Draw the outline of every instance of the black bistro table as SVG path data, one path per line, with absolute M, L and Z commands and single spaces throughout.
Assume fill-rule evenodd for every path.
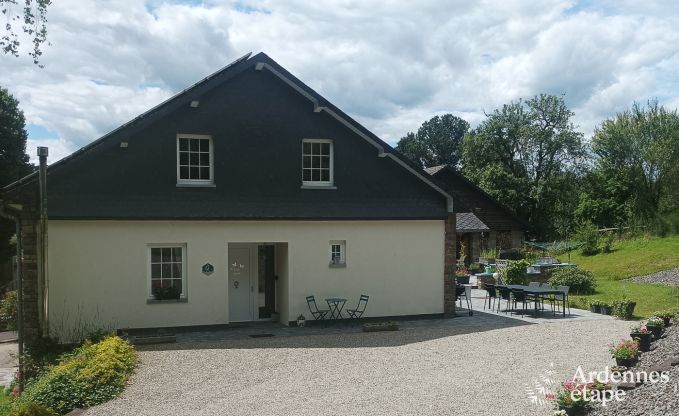
M 326 301 L 329 307 L 330 313 L 329 320 L 335 321 L 342 318 L 342 310 L 346 303 L 348 299 L 340 298 L 327 298 Z
M 542 297 L 550 295 L 562 295 L 562 305 L 563 317 L 567 316 L 566 315 L 566 296 L 565 292 L 555 289 L 543 287 L 530 286 L 522 285 L 497 285 L 498 288 L 503 288 L 521 290 L 527 294 L 532 295 L 536 297 Z M 534 308 L 535 315 L 537 318 L 538 310 L 538 303 L 534 301 Z

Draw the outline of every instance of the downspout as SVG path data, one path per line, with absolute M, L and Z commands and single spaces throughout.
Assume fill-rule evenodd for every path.
M 48 246 L 47 217 L 47 191 L 46 187 L 47 173 L 47 165 L 48 147 L 38 147 L 37 154 L 39 157 L 39 217 L 38 240 L 39 253 L 38 266 L 38 282 L 37 286 L 39 299 L 38 310 L 41 322 L 42 336 L 45 337 L 49 336 L 48 309 L 48 289 L 47 264 L 48 257 L 47 250 Z
M 0 217 L 14 220 L 16 227 L 16 243 L 17 273 L 17 332 L 18 354 L 18 382 L 19 392 L 23 391 L 23 385 L 24 381 L 23 377 L 24 343 L 23 314 L 23 243 L 21 230 L 22 226 L 20 214 L 21 209 L 20 205 L 13 209 L 18 212 L 14 215 L 5 211 L 5 206 L 0 202 Z

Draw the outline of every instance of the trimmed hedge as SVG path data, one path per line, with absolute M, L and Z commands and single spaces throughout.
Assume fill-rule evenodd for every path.
M 60 414 L 65 414 L 76 408 L 83 408 L 103 403 L 115 397 L 121 393 L 129 377 L 134 370 L 137 360 L 136 352 L 130 344 L 118 337 L 108 337 L 97 343 L 85 342 L 82 347 L 78 348 L 71 354 L 66 355 L 58 365 L 52 367 L 36 380 L 28 384 L 17 402 L 19 406 L 29 403 L 35 403 L 54 410 Z
M 594 293 L 596 288 L 596 282 L 592 273 L 586 270 L 578 268 L 563 268 L 554 271 L 551 278 L 550 277 L 549 282 L 552 287 L 563 286 L 569 286 L 569 293 L 574 294 L 586 295 Z

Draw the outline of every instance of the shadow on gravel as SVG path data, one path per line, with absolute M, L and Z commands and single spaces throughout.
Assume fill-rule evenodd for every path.
M 175 334 L 177 343 L 138 345 L 137 350 L 144 351 L 210 349 L 302 348 L 355 348 L 394 347 L 434 340 L 447 337 L 534 324 L 522 320 L 476 311 L 470 317 L 463 310 L 464 315 L 449 319 L 436 319 L 396 321 L 401 329 L 397 331 L 375 332 L 362 332 L 362 323 L 349 325 L 341 321 L 324 327 L 315 323 L 304 328 L 288 327 L 279 323 L 261 322 L 203 327 L 184 327 L 129 330 L 130 337 Z

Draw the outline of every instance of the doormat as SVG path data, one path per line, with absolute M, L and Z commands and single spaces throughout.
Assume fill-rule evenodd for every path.
M 261 338 L 272 337 L 275 335 L 273 334 L 252 334 L 248 336 L 254 338 Z

